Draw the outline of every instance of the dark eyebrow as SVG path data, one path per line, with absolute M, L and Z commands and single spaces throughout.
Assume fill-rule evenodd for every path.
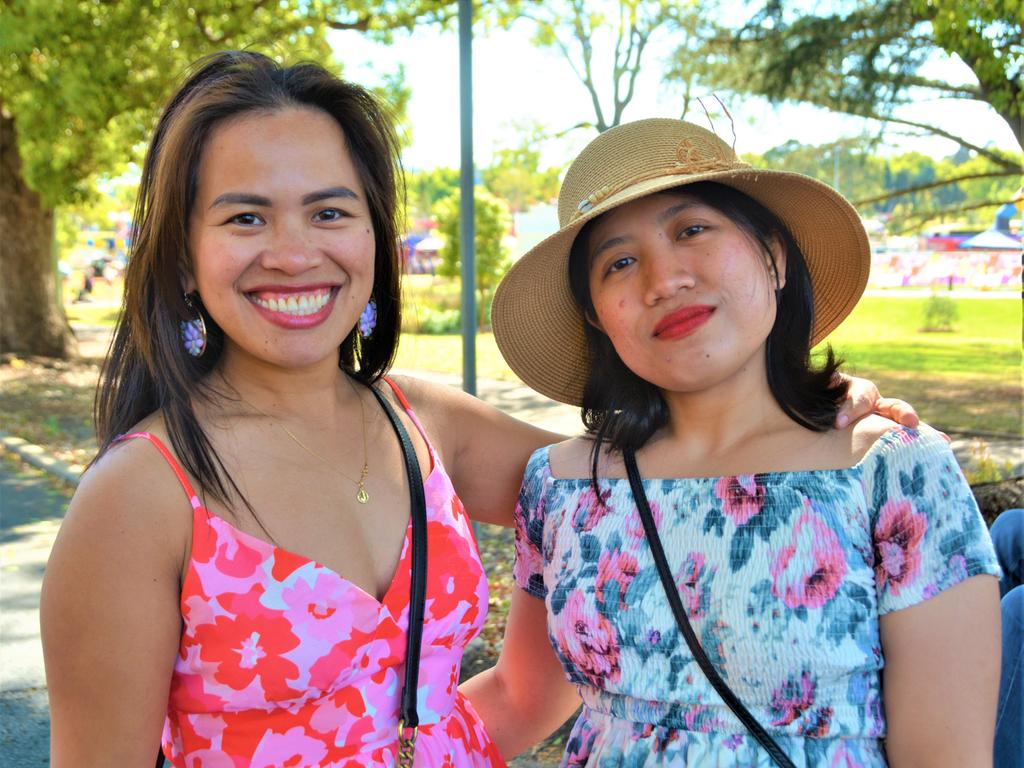
M 211 204 L 209 208 L 213 208 L 221 205 L 234 204 L 250 205 L 264 207 L 272 207 L 271 201 L 268 198 L 252 194 L 244 193 L 237 193 L 229 192 L 218 196 Z
M 657 225 L 662 225 L 671 219 L 680 212 L 689 208 L 696 207 L 701 204 L 691 201 L 684 201 L 670 207 L 661 212 L 656 218 Z M 600 246 L 595 249 L 590 258 L 591 264 L 605 251 L 623 244 L 627 242 L 628 238 L 619 236 L 612 238 L 603 242 Z
M 321 190 L 305 195 L 302 199 L 302 204 L 306 205 L 330 198 L 342 198 L 358 200 L 359 196 L 354 191 L 347 187 L 341 186 Z
M 598 247 L 593 252 L 590 257 L 590 264 L 592 265 L 602 253 L 623 244 L 627 242 L 627 238 L 623 237 L 615 237 L 605 241 Z
M 701 204 L 691 201 L 686 201 L 670 207 L 666 209 L 660 214 L 658 216 L 656 220 L 659 225 L 663 224 L 682 211 L 693 207 L 697 207 Z
M 273 207 L 271 199 L 258 195 L 246 193 L 228 192 L 217 197 L 209 207 L 213 208 L 218 206 L 231 204 L 250 205 L 262 207 Z M 305 195 L 302 199 L 302 205 L 308 205 L 323 200 L 333 198 L 359 199 L 358 195 L 348 187 L 338 186 L 316 191 Z

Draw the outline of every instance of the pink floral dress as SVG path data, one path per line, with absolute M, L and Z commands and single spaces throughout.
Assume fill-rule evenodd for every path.
M 162 745 L 165 756 L 178 768 L 267 768 L 283 766 L 393 766 L 396 758 L 397 717 L 404 667 L 410 574 L 410 525 L 392 583 L 380 602 L 331 569 L 248 534 L 204 508 L 185 475 L 165 446 L 151 433 L 133 433 L 124 438 L 144 438 L 158 448 L 180 480 L 194 512 L 191 556 L 183 582 L 180 605 L 183 628 L 172 679 Z M 430 442 L 431 469 L 423 484 L 427 507 L 429 563 L 418 694 L 420 725 L 415 756 L 416 766 L 492 768 L 506 765 L 473 708 L 457 689 L 462 651 L 483 625 L 488 603 L 488 587 L 468 518 Z M 422 427 L 396 387 L 403 406 L 422 434 Z
M 999 572 L 985 524 L 949 447 L 938 433 L 923 426 L 919 431 L 900 428 L 883 435 L 854 467 L 839 470 L 775 472 L 733 477 L 643 480 L 651 508 L 685 607 L 702 646 L 731 688 L 798 766 L 883 768 L 886 727 L 880 683 L 884 659 L 879 630 L 879 616 L 913 606 L 972 576 Z M 517 558 L 514 574 L 520 586 L 547 603 L 549 636 L 570 680 L 578 685 L 584 704 L 561 763 L 563 767 L 638 768 L 697 766 L 764 768 L 774 765 L 710 686 L 681 637 L 662 589 L 627 480 L 602 479 L 600 505 L 588 479 L 554 478 L 545 448 L 536 452 L 529 463 L 516 512 Z

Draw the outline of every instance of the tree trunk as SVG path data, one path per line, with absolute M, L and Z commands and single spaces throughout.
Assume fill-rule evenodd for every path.
M 38 194 L 26 185 L 21 172 L 22 167 L 17 145 L 14 119 L 0 111 L 0 352 L 65 358 L 77 352 L 77 344 L 59 302 L 52 255 L 54 232 L 54 210 L 44 206 Z

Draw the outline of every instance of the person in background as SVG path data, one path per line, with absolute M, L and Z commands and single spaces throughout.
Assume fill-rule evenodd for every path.
M 1006 509 L 997 517 L 990 530 L 995 550 L 1003 575 L 1000 584 L 1002 631 L 1002 669 L 1000 682 L 995 741 L 995 765 L 999 768 L 1024 768 L 1024 508 Z

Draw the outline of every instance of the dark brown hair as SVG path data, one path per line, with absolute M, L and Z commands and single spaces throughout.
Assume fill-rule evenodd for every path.
M 161 409 L 176 454 L 204 491 L 225 504 L 230 498 L 229 488 L 245 501 L 214 450 L 193 409 L 193 398 L 208 392 L 204 378 L 218 363 L 224 340 L 223 332 L 204 311 L 209 346 L 201 358 L 188 356 L 179 338 L 179 323 L 192 317 L 184 302 L 182 277 L 189 269 L 188 224 L 197 189 L 200 160 L 209 135 L 223 121 L 254 111 L 271 112 L 294 107 L 310 107 L 324 112 L 338 123 L 366 193 L 376 244 L 372 293 L 377 305 L 377 325 L 370 339 L 360 340 L 354 328 L 339 347 L 339 367 L 366 384 L 385 374 L 395 355 L 400 325 L 399 201 L 402 176 L 393 118 L 389 110 L 366 89 L 343 81 L 316 64 L 281 65 L 255 52 L 226 51 L 201 59 L 166 106 L 156 126 L 144 164 L 134 216 L 134 235 L 125 278 L 123 308 L 101 376 L 93 410 L 100 453 L 147 415 Z
M 703 182 L 666 191 L 690 195 L 726 216 L 760 248 L 770 262 L 772 274 L 778 273 L 769 243 L 778 237 L 786 253 L 785 284 L 776 291 L 776 317 L 766 342 L 766 367 L 768 386 L 776 402 L 793 421 L 811 430 L 824 431 L 832 427 L 841 399 L 846 395 L 847 383 L 833 378 L 841 363 L 827 346 L 820 367 L 811 361 L 810 347 L 814 316 L 813 289 L 804 256 L 788 229 L 771 211 L 739 190 L 714 182 Z M 595 436 L 591 459 L 591 481 L 597 491 L 597 467 L 602 445 L 607 441 L 612 450 L 639 449 L 668 421 L 670 411 L 658 387 L 634 374 L 622 361 L 608 337 L 590 323 L 584 322 L 584 332 L 592 362 L 584 391 L 581 413 L 586 432 Z M 573 241 L 569 262 L 569 284 L 577 305 L 584 317 L 596 317 L 589 286 L 588 239 L 600 217 L 588 222 Z

